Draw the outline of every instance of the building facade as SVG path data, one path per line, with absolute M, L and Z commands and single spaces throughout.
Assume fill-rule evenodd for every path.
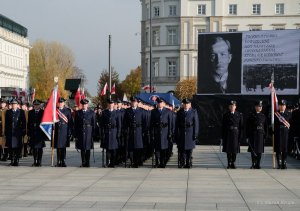
M 29 58 L 29 49 L 30 51 L 29 41 L 27 37 L 27 29 L 19 24 L 0 14 L 0 87 L 2 95 L 10 95 L 11 90 L 22 90 L 28 89 Z
M 148 85 L 150 80 L 150 36 L 152 40 L 152 85 L 156 87 L 156 92 L 166 92 L 174 90 L 178 81 L 197 76 L 197 53 L 198 45 L 197 41 L 199 33 L 210 32 L 228 32 L 262 30 L 300 29 L 300 0 L 197 0 L 151 0 L 152 9 L 150 10 L 150 0 L 140 0 L 142 9 L 141 32 L 141 47 L 142 85 Z M 150 11 L 152 16 L 150 25 Z

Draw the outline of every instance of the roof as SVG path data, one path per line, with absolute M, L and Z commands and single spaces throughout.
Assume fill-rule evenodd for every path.
M 17 23 L 3 15 L 0 14 L 0 27 L 2 27 L 12 32 L 24 37 L 27 37 L 28 32 L 27 28 L 26 28 L 23 26 Z

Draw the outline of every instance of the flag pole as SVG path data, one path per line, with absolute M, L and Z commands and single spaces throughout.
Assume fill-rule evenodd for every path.
M 52 134 L 51 141 L 52 145 L 51 156 L 51 166 L 54 167 L 54 145 L 55 129 L 55 124 L 54 120 L 56 119 L 56 106 L 57 98 L 56 100 L 57 94 L 54 94 L 53 97 L 53 119 Z M 58 77 L 54 77 L 55 88 L 54 88 L 55 90 L 58 84 Z
M 272 87 L 271 92 L 271 119 L 272 135 L 272 146 L 273 150 L 272 155 L 272 165 L 274 169 L 276 168 L 275 155 L 275 151 L 274 130 L 274 113 L 275 107 L 274 103 L 275 98 L 274 87 L 274 71 L 272 72 L 271 81 L 271 89 Z

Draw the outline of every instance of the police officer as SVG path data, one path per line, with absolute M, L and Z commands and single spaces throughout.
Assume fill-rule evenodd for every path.
M 65 159 L 66 155 L 66 147 L 70 147 L 70 141 L 72 134 L 73 121 L 71 111 L 69 108 L 65 107 L 65 101 L 67 101 L 63 98 L 61 96 L 58 100 L 58 106 L 57 113 L 58 111 L 59 122 L 55 123 L 55 130 L 54 145 L 57 150 L 57 167 L 66 167 Z
M 25 115 L 24 111 L 18 108 L 18 101 L 14 98 L 11 102 L 12 108 L 6 112 L 5 119 L 5 129 L 6 145 L 9 149 L 11 154 L 11 166 L 18 166 L 19 164 L 19 157 L 22 147 L 22 137 L 24 137 L 26 133 L 26 122 Z
M 120 120 L 121 124 L 121 131 L 120 136 L 118 142 L 118 147 L 119 145 L 117 152 L 117 156 L 116 160 L 117 164 L 124 162 L 126 158 L 126 147 L 124 134 L 123 131 L 122 133 L 123 129 L 122 125 L 123 127 L 125 113 L 125 109 L 123 109 L 123 103 L 122 101 L 118 99 L 116 102 L 115 110 L 116 110 Z
M 285 169 L 287 168 L 286 163 L 287 165 L 286 158 L 287 160 L 288 144 L 289 128 L 288 123 L 289 124 L 291 118 L 291 114 L 290 113 L 286 111 L 286 101 L 284 100 L 280 100 L 278 104 L 279 104 L 279 115 L 282 117 L 280 121 L 278 117 L 275 117 L 274 126 L 274 151 L 276 152 L 277 166 L 278 169 Z M 287 124 L 283 124 L 285 123 L 283 122 L 287 122 Z
M 6 106 L 6 101 L 2 99 L 0 99 L 0 160 L 5 161 L 7 160 L 7 149 L 5 147 L 5 137 L 4 133 L 5 125 L 5 114 L 7 109 Z M 6 154 L 5 152 L 6 150 Z
M 260 166 L 261 156 L 264 151 L 264 144 L 267 134 L 268 126 L 266 117 L 262 112 L 262 108 L 263 104 L 262 101 L 259 101 L 255 102 L 255 111 L 250 114 L 247 121 L 246 128 L 246 136 L 248 143 L 248 152 L 251 152 L 251 156 L 252 164 L 251 169 L 258 169 L 262 168 Z
M 31 166 L 40 167 L 42 162 L 43 149 L 45 146 L 45 141 L 47 138 L 44 133 L 41 129 L 40 127 L 40 123 L 41 123 L 44 111 L 40 108 L 40 104 L 41 104 L 39 100 L 34 100 L 33 103 L 34 109 L 28 112 L 27 134 L 29 141 L 29 145 L 33 151 L 33 154 L 34 162 Z
M 168 149 L 169 145 L 169 141 L 172 137 L 172 118 L 173 118 L 171 113 L 168 109 L 164 108 L 165 104 L 165 100 L 161 98 L 156 98 L 157 104 L 157 108 L 153 109 L 151 112 L 151 137 L 153 144 L 154 142 L 155 158 L 155 166 L 161 168 L 165 168 L 166 164 L 166 153 Z
M 111 98 L 107 100 L 108 108 L 106 109 L 102 112 L 101 121 L 101 133 L 103 136 L 103 146 L 106 150 L 106 166 L 109 167 L 114 168 L 116 163 L 116 154 L 118 147 L 118 141 L 120 137 L 121 127 L 121 122 L 118 114 L 116 110 L 114 110 L 114 102 Z
M 95 123 L 96 123 L 94 111 L 88 108 L 88 103 L 90 102 L 86 99 L 84 99 L 79 102 L 82 104 L 82 109 L 81 109 L 76 112 L 74 124 L 74 136 L 76 140 L 76 148 L 81 150 L 81 157 L 82 163 L 81 167 L 90 167 L 90 150 L 93 149 L 93 138 L 95 130 Z
M 128 147 L 131 163 L 131 167 L 138 168 L 139 165 L 142 165 L 142 154 L 144 146 L 143 141 L 143 133 L 145 125 L 145 114 L 143 109 L 138 107 L 138 100 L 135 96 L 130 98 L 131 104 L 131 108 L 128 108 L 125 113 L 124 120 L 124 130 L 127 135 Z
M 236 101 L 231 100 L 228 105 L 229 111 L 223 115 L 222 124 L 222 133 L 223 149 L 222 151 L 227 153 L 227 156 L 228 164 L 227 168 L 235 169 L 236 168 L 235 163 L 236 159 L 236 155 L 240 152 L 240 141 L 242 133 L 243 123 L 243 118 L 242 114 L 237 111 L 236 110 Z
M 179 164 L 179 168 L 186 167 L 184 168 L 189 168 L 191 167 L 191 163 L 192 151 L 195 147 L 195 140 L 197 139 L 199 130 L 199 120 L 198 115 L 196 110 L 191 108 L 191 102 L 189 99 L 185 98 L 182 102 L 183 104 L 183 108 L 179 110 L 177 114 L 175 130 L 175 134 L 177 145 L 179 152 L 180 156 L 179 157 L 180 161 Z

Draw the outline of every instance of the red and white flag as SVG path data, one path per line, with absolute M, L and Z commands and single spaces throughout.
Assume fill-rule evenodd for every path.
M 100 96 L 105 96 L 107 91 L 107 83 L 106 83 L 103 89 L 100 94 Z
M 53 124 L 59 121 L 57 110 L 57 103 L 60 96 L 58 90 L 58 85 L 56 84 L 52 92 L 48 102 L 45 109 L 44 108 L 44 112 L 40 126 L 40 127 L 42 130 L 46 135 L 49 140 L 51 140 Z
M 278 111 L 278 101 L 275 89 L 272 83 L 269 86 L 269 87 L 271 90 L 271 97 L 272 109 L 273 107 L 271 114 L 272 112 L 272 124 L 274 124 L 273 120 L 274 118 L 274 114 L 278 119 L 278 120 L 284 124 L 287 128 L 290 128 L 290 126 L 289 122 L 285 120 L 285 119 Z
M 112 89 L 111 87 L 111 94 L 116 94 L 116 87 L 114 82 Z
M 145 85 L 145 86 L 141 88 L 145 91 L 150 91 L 150 85 Z M 154 86 L 152 86 L 152 91 L 154 91 Z
M 85 99 L 85 91 L 83 87 L 81 90 L 81 98 L 82 100 Z

